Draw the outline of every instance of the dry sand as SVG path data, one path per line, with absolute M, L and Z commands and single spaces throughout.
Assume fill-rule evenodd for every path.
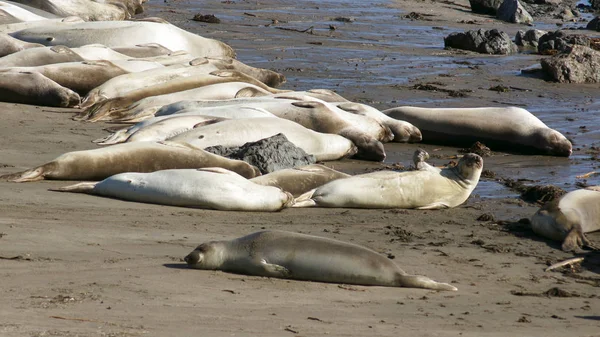
M 133 203 L 85 195 L 51 192 L 47 189 L 70 183 L 44 181 L 20 184 L 0 181 L 0 336 L 248 336 L 600 336 L 600 255 L 588 252 L 580 269 L 543 272 L 546 265 L 574 256 L 559 249 L 559 244 L 536 238 L 519 219 L 531 216 L 539 206 L 520 201 L 515 193 L 486 180 L 466 204 L 455 209 L 434 211 L 318 209 L 289 209 L 276 213 L 252 213 L 209 211 Z M 202 241 L 233 238 L 262 229 L 289 230 L 334 238 L 364 245 L 386 254 L 409 273 L 421 274 L 457 286 L 459 292 L 437 292 L 419 289 L 352 286 L 283 280 L 186 269 L 181 258 Z M 339 81 L 338 92 L 351 99 L 372 100 L 379 108 L 393 106 L 396 99 L 414 100 L 417 95 L 432 102 L 444 102 L 446 95 L 379 85 L 377 76 L 354 70 L 348 62 L 342 70 L 325 73 L 320 67 L 328 67 L 328 56 L 306 42 L 310 35 L 224 22 L 217 26 L 197 26 L 198 31 L 224 40 L 237 48 L 240 59 L 257 66 L 289 68 L 287 88 L 325 87 Z M 0 125 L 0 173 L 19 171 L 44 163 L 65 152 L 95 147 L 90 141 L 107 134 L 101 129 L 112 125 L 74 122 L 67 110 L 0 103 L 2 118 Z M 493 72 L 502 65 L 492 62 L 486 67 L 448 70 L 470 72 L 470 76 L 445 78 L 453 86 L 474 89 L 478 94 L 446 103 L 457 106 L 486 106 L 499 95 L 482 89 L 499 77 L 504 85 L 534 87 L 534 92 L 511 92 L 500 99 L 526 103 L 542 92 L 560 105 L 565 101 L 580 102 L 585 96 L 594 98 L 595 86 L 560 86 L 544 81 Z M 486 168 L 516 178 L 531 174 L 529 162 L 541 162 L 539 171 L 552 178 L 550 171 L 567 172 L 575 160 L 533 156 L 498 156 L 485 159 Z M 455 21 L 472 17 L 461 5 L 421 1 L 396 3 L 395 9 L 435 13 L 436 24 L 459 30 L 471 28 Z M 282 9 L 271 3 L 216 3 L 211 6 L 236 9 L 230 14 L 213 9 L 211 13 L 232 20 L 256 19 L 240 13 L 274 12 L 292 19 L 313 7 L 308 4 L 288 15 L 293 3 Z M 197 24 L 186 21 L 192 15 L 183 8 L 191 2 L 170 0 L 166 5 L 162 1 L 150 1 L 148 15 L 160 15 L 183 26 Z M 385 145 L 394 160 L 407 165 L 415 145 Z M 382 165 L 349 160 L 329 165 L 352 173 Z M 423 144 L 428 151 L 439 154 L 436 164 L 447 162 L 457 149 Z M 324 37 L 317 37 L 329 51 L 338 47 L 349 54 L 353 43 Z M 401 51 L 425 57 L 446 51 L 403 45 Z M 317 57 L 315 63 L 297 63 L 291 55 L 295 53 Z M 480 20 L 514 31 L 520 26 L 497 23 L 489 17 L 473 16 Z M 575 151 L 579 162 L 590 163 L 582 149 Z M 562 297 L 542 295 L 553 288 L 560 288 Z M 419 68 L 394 70 L 418 77 Z M 477 220 L 482 214 L 490 214 L 496 221 Z M 600 243 L 600 233 L 589 235 L 590 240 Z M 368 32 L 371 26 L 364 25 L 356 31 Z M 422 80 L 437 78 L 435 74 L 427 73 Z M 582 168 L 597 168 L 597 160 Z M 379 53 L 386 49 L 365 45 Z M 340 39 L 345 35 L 344 29 L 337 29 Z

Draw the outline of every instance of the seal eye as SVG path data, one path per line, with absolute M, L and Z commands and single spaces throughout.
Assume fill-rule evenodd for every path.
M 46 41 L 50 41 L 49 42 L 54 40 L 54 37 L 48 37 L 47 36 Z

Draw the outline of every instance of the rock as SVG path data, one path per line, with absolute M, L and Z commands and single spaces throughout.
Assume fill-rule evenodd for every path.
M 554 15 L 554 18 L 559 19 L 565 21 L 572 21 L 576 18 L 577 14 L 573 12 L 570 8 L 566 7 L 562 7 L 559 12 Z
M 269 173 L 281 169 L 290 168 L 312 164 L 316 162 L 314 156 L 308 154 L 303 150 L 287 140 L 286 136 L 280 133 L 274 136 L 257 141 L 247 143 L 240 147 L 228 148 L 221 146 L 215 146 L 204 149 L 209 152 L 233 159 L 242 160 L 259 168 L 262 174 Z
M 591 8 L 596 10 L 600 10 L 600 0 L 591 0 L 590 2 Z
M 452 33 L 444 39 L 445 47 L 448 48 L 452 48 L 475 51 L 480 53 L 491 54 L 510 54 L 516 52 L 517 48 L 508 35 L 495 29 L 489 30 L 480 29 L 478 30 L 471 30 L 464 33 Z
M 598 16 L 593 19 L 587 24 L 586 29 L 596 31 L 600 31 L 600 16 Z M 600 1 L 599 2 L 600 4 Z
M 539 39 L 538 44 L 538 53 L 544 55 L 553 55 L 557 53 L 568 51 L 573 45 L 580 45 L 590 47 L 590 38 L 583 35 L 567 34 L 564 32 L 559 30 L 545 34 Z
M 526 31 L 520 31 L 516 34 L 515 41 L 516 45 L 526 47 L 533 47 L 537 48 L 539 39 L 548 32 L 541 30 L 533 29 Z
M 469 0 L 472 12 L 482 14 L 492 15 L 496 15 L 497 11 L 501 4 L 502 4 L 503 0 Z
M 505 0 L 502 4 L 498 9 L 497 14 L 497 18 L 504 21 L 514 23 L 526 24 L 530 25 L 533 24 L 533 19 L 532 17 L 518 0 Z
M 196 21 L 208 23 L 219 23 L 221 22 L 219 18 L 212 14 L 202 15 L 204 14 L 197 14 L 191 19 L 194 21 Z
M 550 58 L 541 59 L 541 63 L 543 71 L 556 81 L 563 83 L 600 83 L 600 52 L 584 46 L 576 45 L 572 45 L 571 50 L 556 55 Z

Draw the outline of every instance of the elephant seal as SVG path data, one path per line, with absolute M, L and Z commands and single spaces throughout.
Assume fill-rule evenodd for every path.
M 191 117 L 196 118 L 197 122 L 192 125 L 178 126 L 172 131 L 181 130 L 184 132 L 183 128 L 194 127 L 199 125 L 200 121 L 211 120 L 218 120 L 247 118 L 264 117 L 277 117 L 263 109 L 245 108 L 238 109 L 212 109 L 209 111 L 206 109 L 195 111 L 183 112 L 172 116 L 170 115 L 150 118 L 139 122 L 130 127 L 115 131 L 113 134 L 107 136 L 93 141 L 95 143 L 102 145 L 110 145 L 130 141 L 130 137 L 134 136 L 139 132 L 146 133 L 149 131 L 153 133 L 149 128 L 154 129 L 153 125 L 174 118 L 186 118 Z M 157 131 L 163 134 L 166 134 L 160 127 Z M 187 122 L 191 119 L 185 119 Z
M 395 208 L 418 209 L 439 209 L 456 207 L 466 201 L 478 183 L 483 166 L 483 159 L 478 155 L 470 153 L 463 156 L 456 166 L 439 170 L 431 169 L 422 169 L 404 172 L 382 171 L 359 175 L 330 182 L 298 197 L 293 207 L 308 207 L 312 206 L 342 208 Z
M 285 83 L 286 79 L 284 75 L 268 69 L 258 68 L 250 66 L 230 57 L 208 57 L 207 60 L 212 63 L 217 65 L 218 68 L 222 70 L 234 70 L 248 75 L 271 87 L 277 87 Z
M 27 4 L 27 5 L 62 17 L 71 16 L 76 16 L 80 17 L 86 21 L 120 20 L 123 20 L 132 17 L 120 6 L 116 6 L 110 3 L 112 1 L 104 1 L 100 2 L 88 0 L 12 0 L 17 2 Z
M 71 62 L 32 67 L 15 67 L 4 69 L 0 69 L 0 74 L 8 71 L 31 72 L 37 72 L 52 80 L 62 86 L 70 89 L 81 95 L 85 95 L 91 90 L 95 88 L 114 77 L 128 73 L 127 71 L 117 66 L 113 63 L 109 61 L 85 61 L 83 62 Z
M 56 46 L 52 47 L 41 47 L 25 49 L 0 58 L 0 67 L 6 68 L 7 67 L 26 67 L 41 66 L 50 64 L 72 62 L 80 62 L 85 60 L 83 58 L 69 48 L 64 46 Z
M 559 198 L 547 203 L 536 212 L 531 219 L 532 230 L 539 235 L 557 241 L 562 241 L 562 249 L 566 251 L 572 251 L 580 248 L 583 246 L 594 247 L 584 234 L 586 233 L 600 230 L 600 192 L 595 190 L 587 189 L 580 189 L 568 193 Z
M 220 270 L 227 272 L 250 275 L 310 281 L 362 285 L 419 288 L 438 290 L 457 291 L 456 287 L 446 283 L 440 283 L 424 276 L 407 274 L 388 258 L 368 248 L 354 244 L 327 238 L 297 233 L 281 231 L 262 231 L 229 241 L 212 241 L 201 244 L 184 258 L 190 268 L 206 270 Z
M 280 90 L 268 87 L 261 82 L 247 75 L 236 71 L 218 70 L 207 73 L 212 65 L 204 67 L 198 65 L 196 70 L 196 66 L 178 68 L 171 72 L 160 72 L 160 68 L 134 74 L 122 75 L 107 82 L 89 93 L 81 107 L 87 109 L 76 118 L 82 120 L 95 121 L 102 120 L 114 110 L 119 110 L 126 107 L 143 98 L 187 90 L 202 87 L 213 84 L 231 82 L 246 82 L 260 87 L 271 92 L 279 92 Z M 155 74 L 153 81 L 149 75 L 146 79 L 143 75 L 148 75 L 150 71 Z M 124 80 L 125 76 L 137 77 L 133 81 Z M 109 96 L 113 99 L 103 99 Z
M 117 108 L 104 115 L 100 120 L 121 121 L 133 122 L 153 117 L 157 111 L 166 105 L 186 100 L 229 100 L 234 99 L 239 91 L 249 88 L 269 94 L 269 92 L 253 84 L 242 82 L 227 82 L 212 84 L 192 89 L 160 95 L 143 98 L 122 109 Z M 87 119 L 91 121 L 96 119 Z
M 0 25 L 0 33 L 4 33 L 11 34 L 18 31 L 26 29 L 35 27 L 46 26 L 54 24 L 68 24 L 73 23 L 84 22 L 81 18 L 74 16 L 62 18 L 57 18 L 35 21 L 30 21 L 13 23 Z
M 16 20 L 16 22 L 36 21 L 45 20 L 46 18 L 42 16 L 36 14 L 21 7 L 4 1 L 0 1 L 0 10 L 9 15 Z
M 34 43 L 30 43 L 18 40 L 5 33 L 0 33 L 0 58 L 23 50 L 28 49 L 34 48 L 43 47 L 43 45 Z
M 195 169 L 164 170 L 150 173 L 136 173 L 130 172 L 118 174 L 96 183 L 81 183 L 57 189 L 53 191 L 84 193 L 132 201 L 165 205 L 232 211 L 278 211 L 288 206 L 293 200 L 293 196 L 275 187 L 258 185 L 235 173 L 222 168 Z
M 171 50 L 184 50 L 197 57 L 235 57 L 235 52 L 231 47 L 219 41 L 202 37 L 179 28 L 161 19 L 153 18 L 147 18 L 142 20 L 132 21 L 101 21 L 50 25 L 25 29 L 10 34 L 20 40 L 38 43 L 49 46 L 62 45 L 70 47 L 78 47 L 93 43 L 98 43 L 110 47 L 117 47 L 131 45 L 133 40 L 137 44 L 157 43 Z
M 242 161 L 230 159 L 215 155 L 189 145 L 170 142 L 137 142 L 116 145 L 98 149 L 68 152 L 43 165 L 21 172 L 0 176 L 0 178 L 16 182 L 26 182 L 42 180 L 101 180 L 118 173 L 127 172 L 151 172 L 160 170 L 211 167 L 222 167 L 234 171 L 247 178 L 251 178 L 260 175 L 260 170 Z
M 314 164 L 305 166 L 280 170 L 256 177 L 250 180 L 258 184 L 278 187 L 285 191 L 290 193 L 296 197 L 304 193 L 334 180 L 350 177 L 351 176 L 320 164 Z
M 206 148 L 211 146 L 220 145 L 227 147 L 239 147 L 248 142 L 253 142 L 279 134 L 283 133 L 290 142 L 303 149 L 306 153 L 315 156 L 316 161 L 336 160 L 356 154 L 357 150 L 356 146 L 348 139 L 334 134 L 319 133 L 306 128 L 294 122 L 283 119 L 265 117 L 267 118 L 251 118 L 226 120 L 218 123 L 198 127 L 169 139 L 173 141 L 188 143 L 200 148 Z
M 552 155 L 569 157 L 572 152 L 572 143 L 559 132 L 550 128 L 527 110 L 515 107 L 458 108 L 446 109 L 434 109 L 403 106 L 382 111 L 392 118 L 403 120 L 413 124 L 421 130 L 425 142 L 462 145 L 470 146 L 476 141 L 480 141 L 489 146 L 516 151 L 534 152 Z
M 77 106 L 80 101 L 80 96 L 75 92 L 68 88 L 64 87 L 41 74 L 36 72 L 28 72 L 12 71 L 8 71 L 0 72 L 0 101 L 4 102 L 28 104 L 55 107 L 63 107 L 65 108 Z

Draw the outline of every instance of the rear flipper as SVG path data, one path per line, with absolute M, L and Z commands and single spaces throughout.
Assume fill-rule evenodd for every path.
M 316 202 L 312 199 L 313 194 L 315 193 L 316 189 L 313 189 L 301 195 L 297 198 L 295 199 L 293 205 L 290 207 L 299 207 L 297 208 L 304 207 L 312 207 L 317 206 Z
M 396 275 L 396 285 L 401 287 L 418 288 L 422 288 L 435 290 L 442 291 L 457 291 L 457 288 L 449 284 L 445 283 L 440 283 L 433 280 L 425 276 L 415 275 L 401 274 Z
M 91 194 L 91 192 L 94 188 L 98 182 L 81 182 L 83 183 L 79 183 L 72 185 L 66 186 L 53 189 L 54 188 L 48 189 L 51 191 L 66 192 Z
M 0 176 L 0 179 L 9 181 L 14 182 L 30 182 L 35 181 L 44 180 L 44 171 L 43 167 L 37 167 L 32 169 L 24 171 Z
M 575 251 L 585 246 L 590 248 L 594 250 L 600 250 L 600 249 L 589 241 L 586 237 L 581 228 L 580 224 L 574 225 L 565 238 L 562 245 L 562 251 Z

